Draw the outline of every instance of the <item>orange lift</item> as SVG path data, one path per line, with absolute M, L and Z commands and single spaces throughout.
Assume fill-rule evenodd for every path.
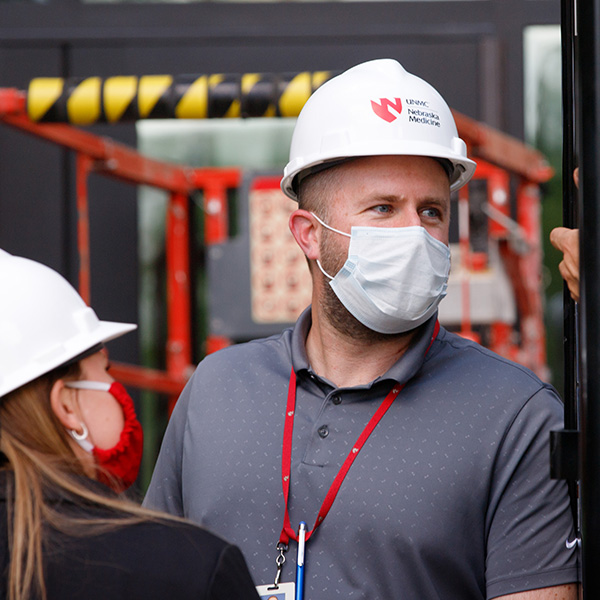
M 328 71 L 287 76 L 208 76 L 188 81 L 186 89 L 194 90 L 201 109 L 195 108 L 189 96 L 173 100 L 173 78 L 151 79 L 152 101 L 138 102 L 138 109 L 132 112 L 130 106 L 139 100 L 141 78 L 113 78 L 111 92 L 122 90 L 113 99 L 112 112 L 97 108 L 90 115 L 86 102 L 99 107 L 102 86 L 110 82 L 88 77 L 83 88 L 53 79 L 49 87 L 34 79 L 28 92 L 0 87 L 0 122 L 74 151 L 76 156 L 76 200 L 78 216 L 79 290 L 85 301 L 90 302 L 89 232 L 87 179 L 91 173 L 163 189 L 169 194 L 166 229 L 167 319 L 166 362 L 164 371 L 127 364 L 113 364 L 112 374 L 124 384 L 169 395 L 171 408 L 193 370 L 189 244 L 190 226 L 188 199 L 192 192 L 203 190 L 205 216 L 204 243 L 208 246 L 227 243 L 229 219 L 227 193 L 240 187 L 243 174 L 239 168 L 192 168 L 149 159 L 125 145 L 92 134 L 66 122 L 38 122 L 30 117 L 42 118 L 49 113 L 80 124 L 138 118 L 273 116 L 296 116 L 311 92 L 330 77 Z M 459 262 L 453 261 L 455 295 L 459 317 L 449 318 L 449 327 L 468 337 L 477 339 L 497 352 L 529 367 L 542 376 L 547 376 L 541 290 L 540 185 L 554 174 L 541 154 L 517 140 L 454 111 L 460 137 L 467 143 L 469 155 L 479 163 L 474 181 L 484 182 L 484 198 L 479 198 L 487 218 L 488 241 L 498 250 L 497 254 L 472 248 L 469 226 L 470 207 L 474 193 L 468 185 L 459 194 Z M 490 274 L 498 258 L 507 277 L 516 308 L 516 320 L 492 315 L 477 323 L 474 280 Z M 228 344 L 231 340 L 212 333 L 206 341 L 207 354 Z M 83 109 L 71 101 L 76 120 L 66 108 L 78 90 L 85 100 Z M 278 88 L 262 97 L 266 82 Z M 515 198 L 511 193 L 511 177 L 517 180 Z M 158 105 L 164 97 L 169 97 L 170 108 Z M 219 108 L 219 115 L 211 114 L 212 103 Z M 35 90 L 42 94 L 32 106 Z M 62 112 L 55 109 L 63 101 Z

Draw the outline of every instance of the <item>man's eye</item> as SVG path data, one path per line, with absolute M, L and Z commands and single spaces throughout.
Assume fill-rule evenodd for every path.
M 391 209 L 390 205 L 378 205 L 373 207 L 373 211 L 374 210 L 379 213 L 384 214 L 391 212 Z
M 441 212 L 437 209 L 433 208 L 429 208 L 422 211 L 423 216 L 427 218 L 438 218 L 441 216 Z

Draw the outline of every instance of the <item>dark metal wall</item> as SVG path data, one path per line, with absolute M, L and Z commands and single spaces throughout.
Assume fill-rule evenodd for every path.
M 228 73 L 339 70 L 368 59 L 387 56 L 397 58 L 407 69 L 434 84 L 453 108 L 521 138 L 523 134 L 523 27 L 533 24 L 559 24 L 559 0 L 503 0 L 362 2 L 259 4 L 206 3 L 192 4 L 81 4 L 72 0 L 43 3 L 0 3 L 0 87 L 26 88 L 30 79 L 40 76 L 64 76 Z M 77 268 L 75 232 L 73 161 L 65 152 L 51 145 L 0 125 L 0 248 L 47 263 L 75 281 Z M 93 177 L 90 181 L 92 260 L 92 303 L 102 318 L 137 321 L 137 220 L 134 187 Z M 90 130 L 135 145 L 135 131 L 132 124 L 94 127 Z M 135 338 L 128 335 L 113 352 L 116 358 L 136 361 L 137 345 Z

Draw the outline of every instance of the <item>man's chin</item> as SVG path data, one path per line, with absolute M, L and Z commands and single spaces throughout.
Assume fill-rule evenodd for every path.
M 371 344 L 401 338 L 412 334 L 416 328 L 406 332 L 389 334 L 378 332 L 366 326 L 350 313 L 340 301 L 331 288 L 324 291 L 324 297 L 321 302 L 324 317 L 334 329 L 344 336 L 357 341 Z

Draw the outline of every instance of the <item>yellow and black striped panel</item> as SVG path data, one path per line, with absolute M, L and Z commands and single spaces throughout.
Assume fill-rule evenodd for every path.
M 57 78 L 38 78 L 31 81 L 29 87 L 27 97 L 27 110 L 29 118 L 34 121 L 46 120 L 57 121 L 62 121 L 66 120 L 65 115 L 57 115 L 56 113 L 60 104 L 59 101 L 63 93 L 64 85 L 64 80 Z
M 329 79 L 336 74 L 328 71 L 320 71 L 318 72 L 304 72 L 283 76 L 280 83 L 278 105 L 278 115 L 284 117 L 293 117 L 297 116 L 307 100 L 314 91 Z
M 204 75 L 202 76 L 180 76 L 175 82 L 173 95 L 175 100 L 174 115 L 175 118 L 192 119 L 202 119 L 208 117 L 208 77 Z
M 137 118 L 138 114 L 136 101 L 138 92 L 138 78 L 134 76 L 118 76 L 105 79 L 102 91 L 102 100 L 103 114 L 106 121 L 110 123 Z
M 277 110 L 277 101 L 278 81 L 277 77 L 273 75 L 257 74 L 246 74 L 242 76 L 241 84 L 242 100 L 241 110 L 244 117 L 270 117 L 279 116 Z
M 80 125 L 90 124 L 101 119 L 101 80 L 97 76 L 84 79 L 41 78 L 33 80 L 30 84 L 27 99 L 27 108 L 29 117 L 35 121 L 44 121 L 67 122 Z
M 141 119 L 172 118 L 198 119 L 203 118 L 270 117 L 296 117 L 311 93 L 334 74 L 324 71 L 283 74 L 257 74 L 229 75 L 223 74 L 174 76 L 169 75 L 119 76 L 102 79 L 98 77 L 61 79 L 57 78 L 38 78 L 30 82 L 27 99 L 28 115 L 34 121 L 68 122 L 79 125 L 88 125 L 99 122 L 111 123 Z

